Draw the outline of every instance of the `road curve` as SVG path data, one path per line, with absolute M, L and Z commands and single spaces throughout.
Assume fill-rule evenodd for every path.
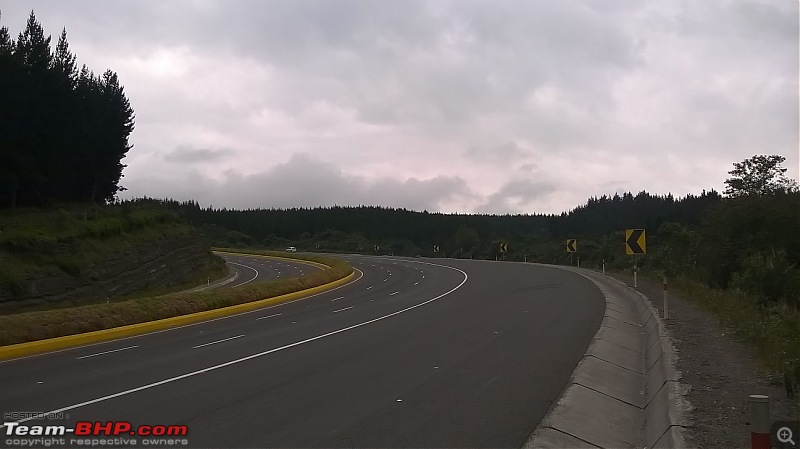
M 345 256 L 359 272 L 358 280 L 339 288 L 310 298 L 231 317 L 122 340 L 0 363 L 0 411 L 60 411 L 65 416 L 46 424 L 123 420 L 138 424 L 187 424 L 189 445 L 201 447 L 521 447 L 566 384 L 601 322 L 605 304 L 602 293 L 583 277 L 566 271 L 523 264 L 454 260 Z M 23 424 L 45 424 L 34 419 Z
M 231 282 L 223 285 L 221 288 L 235 288 L 255 282 L 257 282 L 302 276 L 320 270 L 319 267 L 300 261 L 295 261 L 288 259 L 282 259 L 263 257 L 256 257 L 240 254 L 232 253 L 216 252 L 216 254 L 225 260 L 227 264 L 235 270 L 236 274 L 236 278 Z

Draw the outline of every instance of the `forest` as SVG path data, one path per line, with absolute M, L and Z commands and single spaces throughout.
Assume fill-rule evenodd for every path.
M 128 139 L 134 128 L 134 112 L 116 73 L 108 69 L 98 76 L 84 65 L 78 69 L 75 55 L 70 51 L 65 28 L 60 34 L 55 49 L 51 49 L 51 36 L 46 34 L 32 11 L 25 28 L 16 39 L 12 39 L 6 26 L 0 27 L 0 171 L 0 208 L 47 205 L 56 202 L 80 202 L 103 203 L 114 199 L 122 188 L 119 183 L 125 165 L 120 161 L 131 148 Z
M 657 270 L 671 276 L 687 277 L 717 289 L 735 288 L 751 293 L 766 303 L 782 302 L 800 306 L 800 195 L 795 181 L 785 177 L 784 156 L 756 155 L 733 166 L 723 194 L 713 190 L 680 198 L 643 192 L 590 198 L 586 203 L 562 214 L 498 215 L 450 214 L 412 211 L 375 206 L 312 208 L 231 210 L 224 208 L 202 207 L 194 201 L 139 199 L 144 202 L 156 202 L 179 212 L 184 219 L 198 228 L 217 245 L 277 249 L 294 246 L 300 250 L 320 252 L 353 252 L 384 255 L 491 259 L 566 264 L 571 263 L 596 268 L 603 264 L 610 269 L 623 270 L 633 266 L 635 260 L 625 252 L 625 229 L 646 229 L 647 254 L 637 255 L 636 264 L 643 269 Z M 571 254 L 566 251 L 566 239 L 577 239 L 577 251 Z M 508 252 L 500 252 L 504 242 Z

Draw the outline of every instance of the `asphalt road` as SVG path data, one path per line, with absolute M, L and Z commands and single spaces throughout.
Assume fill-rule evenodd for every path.
M 439 259 L 411 259 L 347 256 L 358 271 L 358 280 L 323 294 L 253 312 L 132 338 L 0 363 L 0 412 L 59 411 L 59 419 L 26 421 L 24 425 L 63 424 L 70 428 L 78 421 L 130 421 L 135 425 L 187 425 L 190 447 L 521 447 L 563 388 L 599 326 L 605 305 L 602 293 L 583 277 L 565 271 L 523 264 Z M 8 444 L 5 427 L 0 444 Z
M 222 258 L 236 271 L 237 275 L 234 281 L 224 285 L 220 288 L 233 288 L 255 282 L 302 276 L 321 269 L 310 264 L 282 259 L 264 258 L 259 258 L 236 254 L 218 253 L 216 254 Z

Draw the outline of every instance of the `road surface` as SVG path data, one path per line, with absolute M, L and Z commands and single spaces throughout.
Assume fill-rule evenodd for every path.
M 297 262 L 285 259 L 263 258 L 231 253 L 215 253 L 219 256 L 224 259 L 229 266 L 233 267 L 237 274 L 236 278 L 231 282 L 223 285 L 221 288 L 234 288 L 255 282 L 274 280 L 284 278 L 299 277 L 320 270 L 318 267 L 298 261 Z
M 131 338 L 0 363 L 0 412 L 57 411 L 58 419 L 25 421 L 23 425 L 63 424 L 72 428 L 77 421 L 130 421 L 134 425 L 187 425 L 189 447 L 521 447 L 561 392 L 599 326 L 606 306 L 601 292 L 583 277 L 566 271 L 524 264 L 444 259 L 408 259 L 344 255 L 358 271 L 356 280 L 335 290 L 304 299 L 240 315 Z M 8 426 L 0 430 L 6 444 Z

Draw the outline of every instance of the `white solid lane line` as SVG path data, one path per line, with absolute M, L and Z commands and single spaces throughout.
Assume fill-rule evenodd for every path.
M 234 288 L 248 283 L 256 279 L 259 275 L 258 271 L 254 268 L 250 266 L 237 263 L 233 262 L 228 262 L 234 265 L 238 265 L 252 270 L 256 273 L 255 277 L 252 278 L 244 282 L 235 285 L 229 288 Z
M 348 307 L 334 311 L 331 313 L 336 313 L 347 310 L 354 308 L 354 306 L 349 306 L 351 307 Z
M 422 302 L 394 312 L 376 318 L 302 340 L 219 364 L 147 384 L 115 393 L 52 410 L 45 413 L 47 415 L 72 410 L 116 398 L 128 395 L 210 372 L 258 358 L 325 338 L 334 335 L 372 324 L 426 305 L 446 296 L 461 288 L 468 280 L 467 273 L 457 268 L 425 262 L 417 262 L 449 269 L 460 272 L 465 278 L 456 286 L 450 290 L 437 296 Z M 36 415 L 17 420 L 12 423 L 19 424 L 37 419 Z M 0 429 L 5 428 L 8 423 L 0 424 Z
M 278 314 L 274 314 L 257 318 L 257 320 L 268 319 L 266 318 L 276 317 L 282 315 L 282 313 L 276 313 Z
M 219 343 L 236 339 L 246 336 L 244 334 L 224 339 L 212 342 L 199 345 L 195 346 L 193 346 L 193 349 L 195 349 Z
M 139 345 L 134 345 L 132 346 L 127 347 L 96 353 L 78 357 L 76 357 L 76 361 L 78 359 L 83 359 L 97 356 L 112 353 L 121 351 L 129 349 L 137 348 L 138 346 Z

